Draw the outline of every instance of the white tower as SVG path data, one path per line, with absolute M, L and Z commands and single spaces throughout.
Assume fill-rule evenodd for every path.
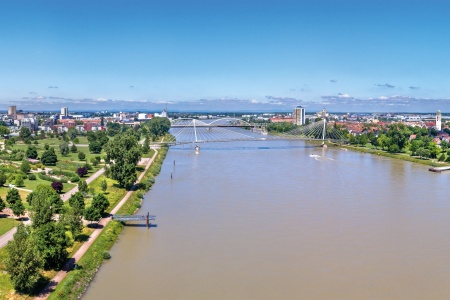
M 304 125 L 305 123 L 305 110 L 302 106 L 298 106 L 296 107 L 295 107 L 293 112 L 294 124 L 297 125 Z
M 441 112 L 442 111 L 438 110 L 436 116 L 436 129 L 437 131 L 441 131 L 442 127 L 441 129 Z

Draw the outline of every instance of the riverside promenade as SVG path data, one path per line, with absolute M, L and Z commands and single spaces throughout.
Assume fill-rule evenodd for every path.
M 79 261 L 89 248 L 94 242 L 101 233 L 108 223 L 112 220 L 111 217 L 101 219 L 99 223 L 99 228 L 95 229 L 88 239 L 65 265 L 62 270 L 58 272 L 55 276 L 50 282 L 38 296 L 33 299 L 38 300 L 43 300 L 48 298 L 50 294 L 63 279 L 67 276 L 68 272 L 72 269 L 75 262 Z M 110 215 L 117 213 L 120 208 L 125 204 L 132 194 L 134 190 L 129 190 L 126 194 L 118 204 L 114 208 L 110 213 Z M 135 184 L 139 183 L 142 179 L 158 154 L 158 152 L 155 148 L 155 152 L 151 159 L 147 159 L 147 163 L 145 168 L 138 178 Z

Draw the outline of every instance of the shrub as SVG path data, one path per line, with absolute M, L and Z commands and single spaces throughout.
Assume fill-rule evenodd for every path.
M 111 257 L 110 253 L 107 251 L 103 251 L 102 255 L 103 259 L 110 259 Z
M 36 180 L 36 178 L 35 174 L 29 174 L 28 177 L 29 180 Z
M 63 183 L 60 181 L 55 181 L 57 182 L 52 182 L 51 187 L 56 191 L 59 193 L 63 190 Z
M 82 177 L 86 175 L 87 173 L 88 175 L 88 169 L 85 167 L 80 167 L 76 170 L 76 174 L 77 173 L 79 177 Z
M 80 160 L 84 160 L 85 158 L 85 153 L 81 152 L 79 152 L 78 155 L 78 159 Z

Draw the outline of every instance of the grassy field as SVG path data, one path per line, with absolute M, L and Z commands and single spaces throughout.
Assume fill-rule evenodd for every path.
M 103 193 L 100 187 L 100 183 L 102 180 L 106 180 L 108 187 L 107 191 L 104 193 L 110 203 L 109 207 L 106 210 L 106 212 L 110 212 L 125 195 L 127 191 L 125 189 L 117 187 L 117 181 L 106 177 L 103 175 L 98 178 L 89 184 L 89 188 L 93 190 L 95 194 L 99 193 Z M 86 207 L 90 206 L 92 199 L 86 199 Z
M 12 218 L 0 218 L 0 235 L 2 235 L 10 230 L 14 227 L 18 225 L 20 222 Z
M 7 187 L 1 187 L 0 190 L 0 196 L 4 201 L 6 198 L 6 196 L 8 192 L 9 188 Z M 25 191 L 21 190 L 18 190 L 19 194 L 24 202 L 27 196 L 30 192 Z
M 45 150 L 44 146 L 47 144 L 54 149 L 59 161 L 67 161 L 76 162 L 80 164 L 81 167 L 86 161 L 90 163 L 90 159 L 97 156 L 103 157 L 107 154 L 103 151 L 99 154 L 90 153 L 88 146 L 77 146 L 77 153 L 68 152 L 70 153 L 66 156 L 62 156 L 59 150 L 59 145 L 63 142 L 56 139 L 49 139 L 47 140 L 40 140 L 36 146 L 35 144 L 29 145 L 25 144 L 21 142 L 18 142 L 11 147 L 11 149 L 14 149 L 26 151 L 29 146 L 35 146 L 38 153 L 39 158 Z M 85 160 L 81 161 L 78 158 L 78 152 L 83 152 L 86 156 Z M 82 141 L 87 143 L 87 140 L 84 136 Z M 80 143 L 82 142 L 80 139 Z

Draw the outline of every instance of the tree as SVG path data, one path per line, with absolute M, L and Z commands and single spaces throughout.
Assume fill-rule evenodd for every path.
M 63 183 L 61 182 L 53 182 L 52 181 L 51 186 L 56 192 L 60 193 L 63 189 Z
M 16 174 L 15 183 L 14 181 L 15 186 L 20 187 L 22 187 L 24 185 L 24 181 L 22 177 L 22 175 L 18 174 L 17 176 Z
M 8 203 L 10 208 L 13 212 L 13 214 L 17 216 L 21 216 L 24 212 L 25 208 L 23 205 L 22 200 L 19 193 L 17 189 L 11 188 L 13 189 L 8 190 L 6 198 L 6 200 Z
M 97 209 L 94 207 L 92 206 L 88 208 L 84 211 L 84 218 L 89 221 L 91 222 L 95 221 L 99 221 L 101 217 L 101 212 Z
M 70 128 L 67 133 L 68 136 L 70 140 L 74 140 L 77 136 L 77 132 L 75 128 Z
M 78 190 L 83 193 L 87 193 L 88 191 L 88 186 L 86 181 L 84 180 L 80 180 L 78 184 Z
M 9 129 L 7 129 L 9 128 L 3 125 L 0 125 L 0 135 L 9 135 L 10 133 Z
M 390 138 L 389 152 L 393 152 L 394 153 L 402 151 L 409 141 L 409 139 L 411 132 L 406 125 L 398 123 L 389 126 L 389 129 L 386 135 Z M 394 145 L 398 146 L 396 147 L 392 146 Z
M 100 126 L 103 127 L 105 126 L 104 119 L 104 118 L 105 117 L 101 116 Z
M 60 144 L 59 147 L 61 155 L 66 156 L 68 155 L 69 151 L 69 146 L 67 142 L 64 142 Z
M 54 148 L 49 148 L 48 150 L 44 151 L 41 158 L 41 162 L 45 165 L 56 165 L 57 161 L 58 161 L 57 156 L 54 150 Z
M 19 132 L 19 136 L 21 140 L 26 140 L 30 138 L 31 137 L 31 133 L 29 129 L 25 127 L 22 127 Z
M 83 224 L 82 220 L 83 214 L 83 210 L 79 211 L 72 207 L 69 207 L 64 214 L 60 215 L 60 221 L 72 234 L 75 238 L 78 234 L 80 234 L 83 228 Z
M 93 198 L 91 206 L 99 210 L 101 212 L 99 213 L 104 213 L 107 208 L 108 208 L 110 204 L 108 200 L 104 194 L 100 193 L 96 195 Z
M 27 158 L 36 159 L 38 157 L 38 153 L 36 147 L 34 146 L 29 146 L 26 151 L 25 157 L 26 156 Z
M 128 133 L 120 134 L 115 137 L 114 141 L 110 141 L 105 148 L 107 155 L 107 161 L 114 161 L 110 168 L 113 179 L 117 180 L 120 186 L 130 189 L 136 180 L 137 179 L 136 170 L 136 163 L 140 160 L 141 156 L 140 146 L 138 146 L 136 137 Z
M 35 289 L 37 284 L 41 277 L 40 273 L 40 269 L 43 265 L 43 261 L 38 250 L 37 250 L 35 238 L 31 236 L 30 227 L 21 224 L 17 227 L 17 231 L 14 235 L 14 240 L 8 243 L 7 248 L 8 257 L 5 264 L 6 270 L 11 277 L 11 281 L 16 291 L 23 293 L 31 293 Z
M 438 154 L 440 153 L 440 149 L 438 145 L 434 142 L 430 142 L 427 148 L 430 152 L 430 158 L 437 158 Z
M 1 187 L 6 183 L 7 179 L 6 175 L 2 173 L 0 173 L 0 187 Z
M 30 172 L 31 169 L 30 164 L 27 160 L 23 160 L 21 166 L 20 165 L 20 169 L 23 173 L 27 173 Z
M 155 117 L 144 123 L 143 127 L 144 126 L 148 127 L 150 133 L 154 134 L 157 137 L 164 136 L 169 130 L 171 126 L 170 122 L 167 118 Z
M 102 148 L 101 144 L 99 143 L 101 142 L 94 141 L 90 143 L 89 144 L 89 150 L 92 154 L 93 153 L 97 154 L 101 152 Z
M 76 173 L 81 177 L 84 177 L 87 173 L 88 175 L 88 169 L 85 167 L 80 167 L 76 169 Z
M 106 191 L 108 187 L 107 182 L 104 178 L 100 183 L 101 190 L 104 192 Z
M 6 204 L 0 196 L 0 212 L 4 210 L 6 208 Z
M 107 122 L 107 135 L 112 137 L 119 133 L 120 131 L 121 126 L 120 123 Z
M 70 149 L 72 153 L 76 153 L 77 151 L 77 147 L 74 142 L 73 144 L 72 142 L 72 144 Z
M 53 188 L 47 185 L 42 184 L 37 186 L 37 187 L 32 193 L 27 196 L 27 201 L 30 205 L 30 219 L 32 220 L 32 224 L 33 228 L 38 228 L 48 223 L 52 222 L 54 214 L 62 212 L 63 204 L 61 198 Z
M 48 270 L 53 269 L 59 269 L 63 266 L 66 261 L 68 257 L 68 253 L 67 249 L 71 244 L 69 237 L 66 234 L 64 225 L 58 222 L 50 222 L 43 225 L 33 232 L 36 237 L 36 246 L 41 255 L 41 256 L 44 261 L 44 269 Z
M 146 138 L 143 144 L 142 148 L 142 152 L 146 154 L 149 152 L 150 148 L 149 138 Z
M 85 158 L 85 153 L 81 152 L 79 152 L 78 155 L 78 159 L 80 160 L 84 160 Z
M 76 192 L 76 193 L 72 195 L 69 199 L 69 205 L 78 212 L 82 212 L 85 208 L 85 203 L 84 198 L 82 192 Z

